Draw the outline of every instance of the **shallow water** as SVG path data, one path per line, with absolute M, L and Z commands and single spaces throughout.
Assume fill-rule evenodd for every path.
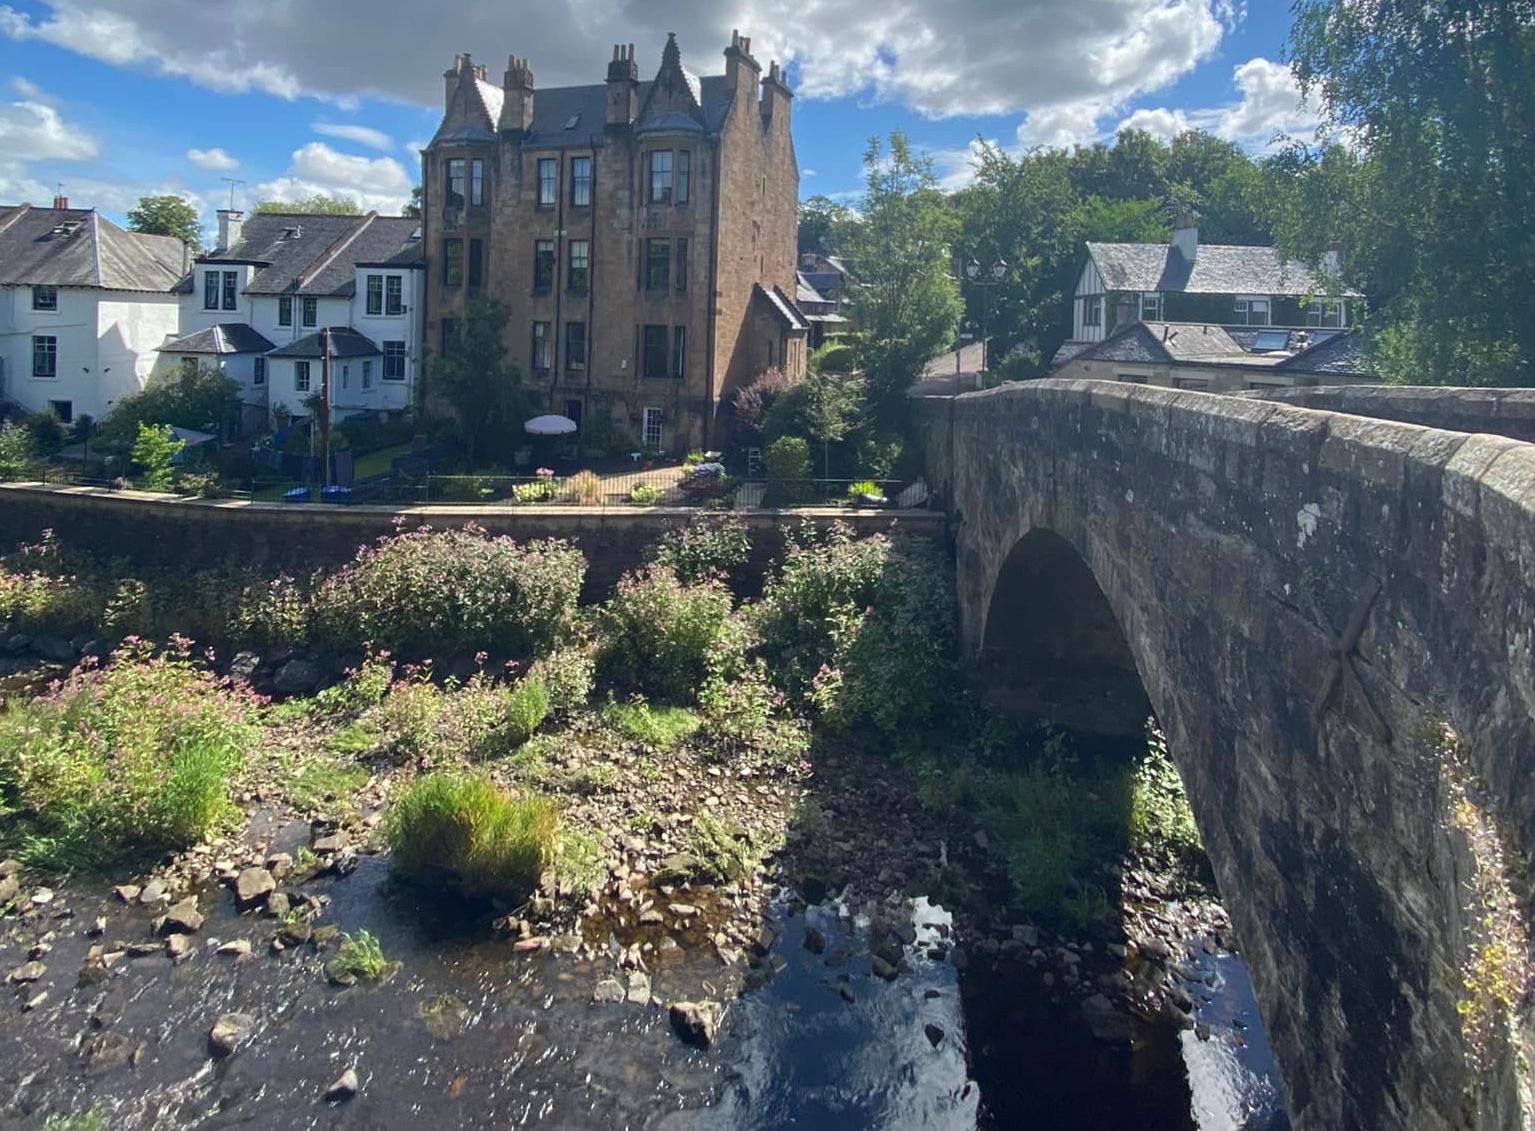
M 319 923 L 372 932 L 403 969 L 385 985 L 341 990 L 328 985 L 310 948 L 270 955 L 273 921 L 236 916 L 227 890 L 208 891 L 196 956 L 177 967 L 161 954 L 123 960 L 106 986 L 70 992 L 89 943 L 82 929 L 98 913 L 112 916 L 106 939 L 147 939 L 151 915 L 113 903 L 104 890 L 70 896 L 75 918 L 59 921 L 45 979 L 16 991 L 0 1030 L 0 1127 L 37 1128 L 48 1110 L 70 1111 L 100 1102 L 113 1128 L 569 1127 L 697 1129 L 867 1129 L 1138 1128 L 1148 1131 L 1280 1131 L 1285 1125 L 1266 1046 L 1239 958 L 1225 954 L 1195 958 L 1211 983 L 1198 994 L 1197 1016 L 1212 1025 L 1210 1040 L 1147 1028 L 1134 1051 L 1109 1049 L 1089 1036 L 1070 1007 L 1051 1006 L 1033 983 L 975 970 L 959 976 L 951 962 L 926 956 L 951 921 L 942 909 L 917 900 L 909 914 L 919 936 L 898 979 L 887 983 L 872 974 L 868 922 L 833 903 L 771 915 L 782 931 L 765 964 L 779 969 L 765 984 L 730 1003 L 713 1050 L 692 1051 L 672 1034 L 662 1007 L 591 1004 L 592 989 L 614 964 L 511 954 L 509 945 L 389 882 L 387 859 L 363 857 L 355 875 L 305 886 L 331 899 Z M 654 994 L 662 1001 L 703 996 L 720 980 L 722 964 L 702 948 L 684 948 L 652 968 Z M 220 1012 L 255 1013 L 260 1027 L 249 1043 L 224 1062 L 209 1057 L 206 1033 Z M 357 1068 L 363 1090 L 345 1106 L 325 1104 L 321 1093 L 347 1066 Z M 0 945 L 0 970 L 23 962 L 37 932 L 29 929 Z M 251 938 L 256 953 L 238 961 L 212 953 L 217 940 Z M 136 1065 L 86 1054 L 108 1039 L 125 1055 L 142 1042 Z M 48 987 L 51 1001 L 32 1013 L 20 1013 L 21 1002 Z M 823 953 L 806 948 L 807 927 L 825 936 Z M 930 1023 L 943 1030 L 935 1044 L 924 1028 Z

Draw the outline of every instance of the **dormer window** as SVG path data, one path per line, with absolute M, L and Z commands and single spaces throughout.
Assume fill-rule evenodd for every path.
M 295 225 L 284 228 L 283 237 L 284 240 L 297 240 L 301 238 L 303 233 L 301 226 Z
M 1253 326 L 1267 326 L 1271 324 L 1270 309 L 1270 301 L 1267 297 L 1247 296 L 1235 299 L 1235 316 L 1238 324 Z
M 233 270 L 227 271 L 212 270 L 205 273 L 204 280 L 204 309 L 212 311 L 221 310 L 232 311 L 238 308 L 239 273 Z
M 1162 320 L 1163 296 L 1159 293 L 1141 293 L 1140 298 L 1140 321 L 1158 321 Z
M 1346 324 L 1344 300 L 1316 299 L 1310 304 L 1307 311 L 1307 325 L 1322 328 L 1343 328 Z

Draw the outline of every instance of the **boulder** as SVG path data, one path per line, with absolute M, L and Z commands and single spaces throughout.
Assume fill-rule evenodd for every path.
M 315 691 L 322 679 L 322 673 L 318 666 L 308 661 L 300 659 L 293 659 L 283 664 L 276 672 L 273 683 L 274 690 L 280 695 L 292 695 L 309 694 Z
M 228 1057 L 254 1033 L 256 1021 L 253 1015 L 235 1012 L 221 1015 L 214 1024 L 209 1034 L 209 1048 L 216 1057 Z
M 685 1042 L 698 1047 L 709 1047 L 716 1035 L 723 1008 L 718 1002 L 708 1001 L 698 1002 L 678 1001 L 670 1004 L 668 1008 L 669 1017 L 673 1028 Z
M 77 653 L 68 640 L 58 637 L 46 636 L 32 637 L 31 646 L 35 653 L 48 660 L 61 663 L 73 661 L 76 657 Z
M 626 991 L 622 984 L 615 978 L 609 977 L 598 982 L 593 993 L 593 1003 L 614 1004 L 622 1002 L 626 999 Z
M 270 871 L 262 867 L 248 867 L 241 871 L 236 878 L 234 887 L 237 907 L 241 910 L 246 910 L 265 900 L 276 888 L 276 882 Z
M 204 923 L 204 916 L 198 911 L 196 898 L 189 896 L 174 905 L 166 911 L 161 928 L 167 932 L 178 932 L 193 933 L 198 931 Z
M 35 982 L 46 973 L 47 967 L 40 961 L 33 960 L 25 963 L 10 971 L 8 979 L 11 983 L 20 984 Z
M 236 654 L 230 664 L 229 673 L 230 678 L 238 682 L 248 683 L 252 681 L 261 665 L 261 658 L 255 652 L 243 651 Z

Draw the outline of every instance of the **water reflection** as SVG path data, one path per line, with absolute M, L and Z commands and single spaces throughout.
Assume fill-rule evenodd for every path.
M 872 974 L 868 919 L 849 916 L 838 904 L 810 907 L 803 916 L 782 919 L 784 931 L 777 952 L 785 964 L 772 981 L 734 1004 L 732 1032 L 720 1049 L 735 1078 L 718 1105 L 699 1119 L 698 1127 L 749 1131 L 801 1126 L 831 1131 L 972 1129 L 976 1124 L 979 1090 L 968 1077 L 963 1038 L 963 1016 L 953 965 L 927 957 L 928 948 L 941 944 L 951 923 L 950 914 L 920 898 L 904 915 L 918 936 L 905 950 L 909 969 L 889 983 Z M 812 947 L 807 947 L 807 930 L 825 938 L 823 951 L 811 934 Z

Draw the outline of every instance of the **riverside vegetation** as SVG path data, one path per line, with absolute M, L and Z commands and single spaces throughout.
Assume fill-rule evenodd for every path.
M 308 578 L 267 578 L 232 568 L 191 580 L 73 556 L 49 537 L 0 563 L 0 655 L 82 656 L 44 691 L 0 710 L 0 849 L 0 904 L 32 914 L 17 866 L 40 884 L 64 873 L 99 873 L 168 902 L 212 882 L 234 885 L 237 906 L 267 913 L 281 946 L 340 946 L 324 969 L 333 983 L 374 982 L 392 969 L 374 937 L 314 925 L 324 906 L 300 893 L 306 877 L 355 869 L 359 854 L 385 853 L 399 883 L 456 902 L 514 940 L 514 950 L 600 954 L 599 937 L 616 929 L 637 971 L 680 938 L 701 940 L 750 985 L 772 876 L 815 890 L 887 894 L 897 872 L 961 910 L 981 897 L 991 921 L 1026 920 L 1065 936 L 1114 931 L 1126 855 L 1197 886 L 1202 856 L 1181 787 L 1156 732 L 1138 758 L 1078 754 L 1065 734 L 1031 731 L 986 714 L 968 690 L 957 654 L 952 571 L 935 546 L 898 535 L 796 532 L 754 599 L 739 595 L 750 543 L 737 519 L 704 514 L 671 534 L 597 606 L 579 606 L 585 560 L 562 541 L 515 542 L 474 528 L 402 530 L 361 548 L 348 564 Z M 309 843 L 294 856 L 261 848 L 273 813 L 311 821 Z M 904 860 L 879 833 L 898 808 L 935 852 Z

